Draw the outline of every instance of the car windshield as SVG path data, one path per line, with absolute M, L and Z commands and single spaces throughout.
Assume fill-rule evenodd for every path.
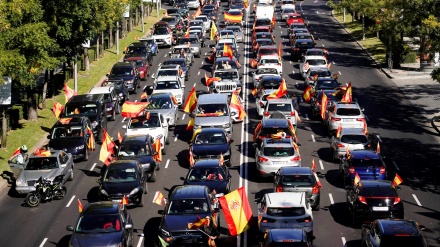
M 227 61 L 228 63 L 232 69 L 237 69 L 237 63 L 236 65 L 235 61 L 231 61 L 229 58 L 226 60 L 217 60 L 216 64 L 216 68 L 219 69 L 224 69 L 224 63 L 225 65 Z
M 177 69 L 173 70 L 159 70 L 157 73 L 156 78 L 160 77 L 161 76 L 177 76 L 179 72 L 178 71 Z
M 277 134 L 279 132 L 284 132 L 288 134 L 286 135 L 290 135 L 291 132 L 290 131 L 288 128 L 282 128 L 277 127 L 273 128 L 263 128 L 260 133 L 260 136 L 269 136 L 273 134 Z
M 237 9 L 232 9 L 228 11 L 228 14 L 233 15 L 242 15 L 241 11 Z
M 118 155 L 124 157 L 134 157 L 149 156 L 151 155 L 150 151 L 146 145 L 144 144 L 140 145 L 131 143 L 123 143 L 123 144 L 120 148 Z
M 54 169 L 59 167 L 57 157 L 44 157 L 40 158 L 34 157 L 29 159 L 27 164 L 26 165 L 25 170 L 41 170 Z
M 234 32 L 241 32 L 241 28 L 239 27 L 234 26 L 230 26 L 226 28 L 229 30 L 232 30 Z
M 150 115 L 150 116 L 147 120 L 145 117 L 141 118 L 136 118 L 131 120 L 131 122 L 128 127 L 129 129 L 142 128 L 153 128 L 160 127 L 159 117 L 156 115 Z
M 129 166 L 125 167 L 117 167 L 116 169 L 112 169 L 111 166 L 106 172 L 104 176 L 104 182 L 116 183 L 129 182 L 136 181 L 137 179 L 137 174 L 136 170 L 134 166 L 132 167 Z
M 277 70 L 274 68 L 265 68 L 261 69 L 258 69 L 255 73 L 256 75 L 267 74 L 277 74 Z
M 198 214 L 209 213 L 209 205 L 206 199 L 183 199 L 181 200 L 172 200 L 170 203 L 169 209 L 168 211 L 168 215 L 183 215 L 187 214 L 189 215 Z
M 179 44 L 182 45 L 183 43 L 183 45 L 188 43 L 188 42 L 192 44 L 196 44 L 198 43 L 198 39 L 196 38 L 183 38 L 179 40 Z
M 290 175 L 282 176 L 281 181 L 280 181 L 283 185 L 299 187 L 306 187 L 314 185 L 316 181 L 314 176 L 309 174 L 310 175 L 304 175 Z
M 81 137 L 84 135 L 82 130 L 82 126 L 64 126 L 60 127 L 55 127 L 52 132 L 52 135 L 51 135 L 53 139 L 58 138 L 72 138 Z
M 271 112 L 278 111 L 287 112 L 291 112 L 292 110 L 292 105 L 290 104 L 279 103 L 277 104 L 273 103 L 269 103 L 268 107 L 268 111 Z
M 321 59 L 309 59 L 305 62 L 308 62 L 310 66 L 325 66 L 327 64 L 326 61 L 327 60 Z
M 225 71 L 217 71 L 214 73 L 214 77 L 219 77 L 223 79 L 237 79 L 238 77 L 238 76 L 237 72 Z
M 186 67 L 185 64 L 185 60 L 183 59 L 181 60 L 168 60 L 163 62 L 162 64 L 165 65 L 180 65 L 183 67 L 181 68 Z
M 354 135 L 348 134 L 350 135 L 344 135 L 341 137 L 341 141 L 342 143 L 355 144 L 362 144 L 368 142 L 368 140 L 366 136 L 364 135 Z
M 283 14 L 290 13 L 295 13 L 295 9 L 291 8 L 287 8 L 283 10 Z
M 228 110 L 227 105 L 223 104 L 204 104 L 202 105 L 198 105 L 197 112 L 197 116 L 208 116 L 212 117 L 217 116 L 228 116 Z
M 274 54 L 278 52 L 277 51 L 275 48 L 266 48 L 264 49 L 260 49 L 259 52 L 260 55 L 270 54 Z
M 148 44 L 149 45 L 154 44 L 154 40 L 152 39 L 148 39 L 150 40 L 142 40 L 142 42 Z
M 144 67 L 144 63 L 143 60 L 136 60 L 134 61 L 138 68 L 143 67 Z
M 220 32 L 220 36 L 223 36 L 234 35 L 233 31 L 231 30 L 223 30 Z
M 199 20 L 204 21 L 202 22 L 208 21 L 207 17 L 196 17 L 195 20 Z
M 156 86 L 155 89 L 158 90 L 175 89 L 179 89 L 180 87 L 178 82 L 176 81 L 160 81 L 156 82 Z
M 80 217 L 76 228 L 74 232 L 87 234 L 92 233 L 100 233 L 98 234 L 116 232 L 121 231 L 121 225 L 119 217 L 117 214 L 111 215 L 106 215 L 98 214 L 96 215 L 84 215 Z
M 114 68 L 111 70 L 110 77 L 115 77 L 122 76 L 133 75 L 133 68 L 129 67 L 116 67 L 118 68 Z
M 359 116 L 361 113 L 362 112 L 358 109 L 354 108 L 338 108 L 336 112 L 337 115 L 342 116 Z
M 93 116 L 97 115 L 97 108 L 96 104 L 77 105 L 73 105 L 67 104 L 65 107 L 65 112 L 67 117 L 70 116 L 76 115 L 85 116 Z
M 310 72 L 310 76 L 313 77 L 317 74 L 318 74 L 318 77 L 330 77 L 332 76 L 330 71 L 328 70 L 317 70 L 319 71 L 314 70 Z
M 325 51 L 319 50 L 311 50 L 310 52 L 310 50 L 306 52 L 306 55 L 311 56 L 315 55 L 317 56 L 321 56 L 325 55 L 324 52 Z
M 296 153 L 295 152 L 293 147 L 265 147 L 263 151 L 263 153 L 265 156 L 278 157 L 285 157 L 292 156 Z
M 262 64 L 280 64 L 279 60 L 277 59 L 261 59 L 260 62 Z
M 302 207 L 292 207 L 274 208 L 269 208 L 271 207 L 267 208 L 267 215 L 271 216 L 280 217 L 288 217 L 303 216 L 305 213 L 305 209 Z
M 155 28 L 153 34 L 154 35 L 167 35 L 168 33 L 168 29 L 164 28 Z
M 146 47 L 136 46 L 129 46 L 127 52 L 126 50 L 126 54 L 130 54 L 145 53 L 147 52 L 147 48 Z
M 399 236 L 383 236 L 381 240 L 381 246 L 389 246 L 410 247 L 424 247 L 426 246 L 421 236 L 410 236 L 408 233 L 408 236 L 404 234 L 400 234 Z
M 280 79 L 263 80 L 263 81 L 261 85 L 264 89 L 278 89 L 278 88 L 280 85 L 282 81 L 282 78 L 278 78 Z
M 224 180 L 226 175 L 225 174 L 222 168 L 218 167 L 212 168 L 205 168 L 195 167 L 189 171 L 189 173 L 187 177 L 187 180 L 191 182 L 196 182 L 215 181 L 219 181 Z
M 204 145 L 208 144 L 215 145 L 222 145 L 227 143 L 226 136 L 222 133 L 200 133 L 196 135 L 194 142 L 195 145 Z
M 257 40 L 257 42 L 259 46 L 268 45 L 273 45 L 273 42 L 270 40 Z
M 350 162 L 352 166 L 359 167 L 375 167 L 382 166 L 382 163 L 380 159 L 351 159 Z
M 171 100 L 169 97 L 150 97 L 149 101 L 150 103 L 151 104 L 147 105 L 147 109 L 171 109 L 172 105 Z

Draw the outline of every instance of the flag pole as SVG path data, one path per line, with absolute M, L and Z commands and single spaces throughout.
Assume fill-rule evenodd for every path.
M 197 230 L 201 232 L 206 235 L 206 236 L 211 237 L 211 236 L 202 230 L 198 228 Z

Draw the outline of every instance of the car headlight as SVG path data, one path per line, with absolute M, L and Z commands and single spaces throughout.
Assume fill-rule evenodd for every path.
M 167 37 L 166 39 L 167 41 L 171 41 L 171 37 Z
M 16 182 L 16 186 L 27 186 L 27 184 L 24 180 L 20 179 L 17 179 Z
M 139 188 L 138 187 L 134 189 L 129 193 L 129 195 L 133 195 L 139 192 Z
M 79 150 L 84 149 L 84 145 L 80 145 L 82 146 L 78 146 L 74 149 Z
M 125 84 L 133 84 L 134 80 L 128 80 L 123 82 L 125 82 Z
M 106 196 L 109 196 L 107 192 L 103 189 L 102 190 L 101 188 L 100 193 Z
M 223 124 L 223 128 L 229 128 L 230 127 L 230 123 L 226 123 L 228 124 Z
M 107 111 L 110 111 L 114 108 L 111 107 L 106 108 Z
M 162 235 L 169 237 L 171 236 L 169 232 L 162 228 L 160 230 Z
M 92 127 L 95 128 L 97 127 L 98 123 L 99 122 L 95 121 L 92 123 Z
M 177 94 L 174 96 L 178 99 L 181 99 L 182 97 L 182 95 L 181 94 Z

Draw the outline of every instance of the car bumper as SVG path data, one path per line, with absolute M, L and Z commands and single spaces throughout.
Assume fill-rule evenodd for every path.
M 272 229 L 286 229 L 299 228 L 304 229 L 307 234 L 313 233 L 313 223 L 296 223 L 290 224 L 278 223 L 273 224 L 273 223 L 266 224 L 260 223 L 260 230 L 259 228 L 260 234 L 265 234 L 267 230 Z
M 175 246 L 192 246 L 197 245 L 197 246 L 204 243 L 204 236 L 200 234 L 193 234 L 190 232 L 181 231 L 183 232 L 175 233 L 171 233 L 175 235 L 171 236 L 165 236 L 161 234 L 159 235 L 170 247 Z
M 391 210 L 385 212 L 377 211 L 373 211 L 369 206 L 368 208 L 360 209 L 356 209 L 355 212 L 355 218 L 358 219 L 364 220 L 369 222 L 376 219 L 383 219 L 387 218 L 396 219 L 402 219 L 404 218 L 404 214 L 403 207 L 399 209 Z
M 285 164 L 279 164 L 281 165 L 275 164 L 274 164 L 271 162 L 263 162 L 265 163 L 256 162 L 257 170 L 260 172 L 261 176 L 265 177 L 274 176 L 274 175 L 281 167 L 292 166 L 300 167 L 301 165 L 301 161 L 296 161 L 298 162 L 285 162 Z
M 355 128 L 361 129 L 364 127 L 364 123 L 361 121 L 356 121 L 356 120 L 353 122 L 339 122 L 341 121 L 335 122 L 330 122 L 329 125 L 329 129 L 333 131 L 336 130 L 337 130 L 340 125 L 342 126 L 342 129 L 346 129 Z
M 128 201 L 128 205 L 136 205 L 140 203 L 141 201 L 143 191 L 139 191 L 139 192 L 133 195 L 125 195 L 127 197 Z M 114 202 L 120 203 L 121 202 L 124 195 L 120 195 L 119 194 L 117 195 L 109 195 L 111 196 L 107 197 L 107 200 Z
M 22 194 L 27 194 L 31 192 L 36 190 L 37 189 L 33 186 L 16 186 L 15 189 L 17 193 Z
M 198 2 L 189 2 L 191 3 L 187 3 L 188 8 L 191 9 L 195 9 L 199 7 L 200 5 L 200 3 Z

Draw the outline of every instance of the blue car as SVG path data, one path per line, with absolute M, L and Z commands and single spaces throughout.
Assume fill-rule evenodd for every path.
M 387 175 L 387 168 L 385 163 L 382 158 L 379 154 L 372 150 L 353 150 L 348 157 L 344 157 L 340 162 L 339 168 L 341 176 L 344 182 L 344 186 L 352 185 L 355 178 L 356 174 L 358 174 L 360 180 L 386 180 L 388 176 Z
M 157 55 L 159 51 L 158 45 L 154 39 L 152 38 L 143 38 L 139 40 L 141 42 L 147 44 L 147 47 L 153 55 Z
M 230 144 L 234 141 L 229 139 L 229 137 L 225 130 L 220 128 L 205 128 L 198 131 L 190 144 L 190 150 L 192 153 L 195 160 L 208 158 L 213 159 L 219 159 L 221 154 L 223 156 L 225 164 L 229 167 L 232 165 L 230 160 L 231 156 L 231 149 Z

